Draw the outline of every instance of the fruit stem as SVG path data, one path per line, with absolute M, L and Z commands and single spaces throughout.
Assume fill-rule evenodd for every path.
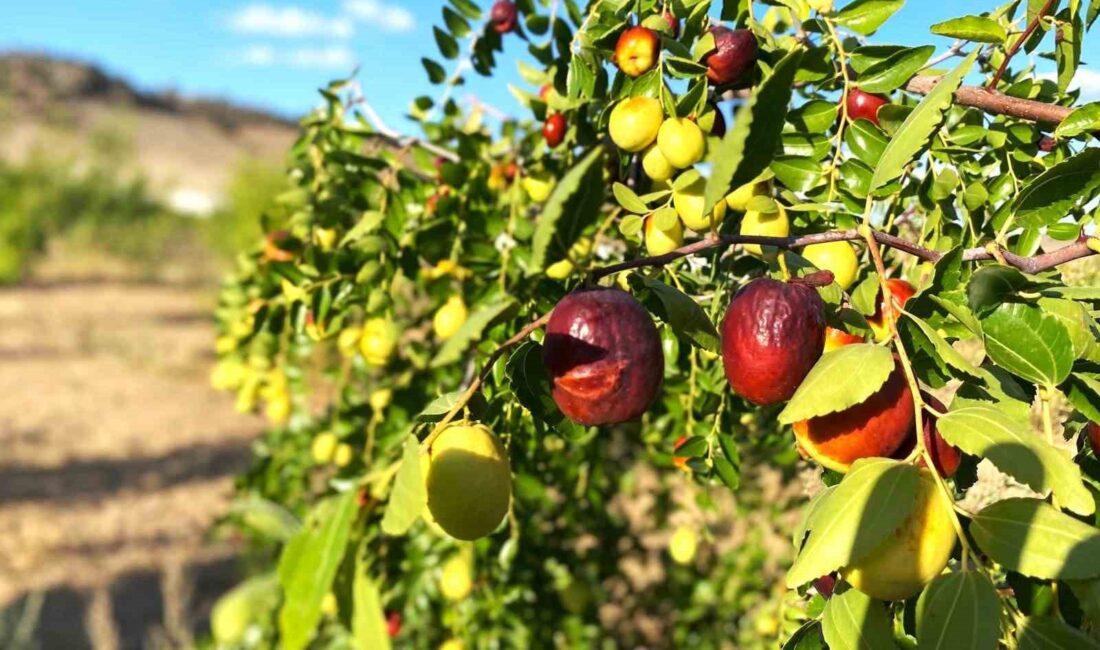
M 1010 62 L 1024 44 L 1030 37 L 1045 16 L 1052 8 L 1056 4 L 1057 0 L 1047 0 L 1045 4 L 1042 6 L 1017 39 L 1005 54 L 1004 60 L 992 79 L 985 88 L 994 89 L 1004 74 Z

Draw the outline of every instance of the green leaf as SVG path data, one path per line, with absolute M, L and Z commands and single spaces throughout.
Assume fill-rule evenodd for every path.
M 239 518 L 243 524 L 273 540 L 285 541 L 289 539 L 300 530 L 301 524 L 294 514 L 278 503 L 256 496 L 250 496 L 233 502 L 229 514 Z
M 865 91 L 875 93 L 888 93 L 904 85 L 915 74 L 922 68 L 935 51 L 934 45 L 904 49 L 869 67 L 865 72 L 861 73 L 855 85 Z
M 427 73 L 431 83 L 436 84 L 442 83 L 446 78 L 446 72 L 440 64 L 426 57 L 421 59 L 421 62 Z
M 1040 579 L 1082 580 L 1100 576 L 1100 530 L 1064 514 L 1046 502 L 1037 499 L 1013 498 L 993 503 L 973 517 L 970 531 L 981 550 L 997 562 L 1018 573 Z
M 987 458 L 1001 470 L 1038 492 L 1043 493 L 1052 489 L 1061 504 L 1069 510 L 1084 515 L 1094 513 L 1095 504 L 1091 494 L 1082 482 L 1080 469 L 1065 452 L 1051 445 L 1033 432 L 1027 423 L 1015 420 L 1001 410 L 988 406 L 971 406 L 949 412 L 938 420 L 938 430 L 945 440 L 969 455 Z
M 809 158 L 793 156 L 778 156 L 771 162 L 770 169 L 784 186 L 794 191 L 803 192 L 811 189 L 821 184 L 824 174 L 822 164 Z
M 438 421 L 457 404 L 460 398 L 466 392 L 463 390 L 456 390 L 439 396 L 432 400 L 417 416 L 417 421 Z
M 1021 226 L 1037 228 L 1053 224 L 1094 197 L 1100 187 L 1100 148 L 1086 148 L 1080 153 L 1064 160 L 1033 179 L 1019 192 L 1013 207 L 1016 220 Z
M 1087 133 L 1100 131 L 1100 102 L 1092 102 L 1076 108 L 1058 125 L 1054 132 L 1055 138 L 1072 138 Z
M 614 195 L 620 206 L 627 210 L 636 214 L 646 214 L 649 210 L 645 203 L 638 197 L 636 193 L 624 184 L 616 182 L 612 187 Z
M 904 0 L 856 0 L 846 5 L 841 11 L 835 13 L 834 20 L 838 23 L 857 33 L 868 36 L 872 34 L 904 5 Z
M 1100 650 L 1100 644 L 1082 632 L 1056 619 L 1044 616 L 1027 618 L 1017 631 L 1017 640 L 1016 650 Z
M 718 332 L 704 310 L 691 298 L 677 289 L 652 278 L 644 278 L 644 285 L 657 296 L 664 308 L 663 318 L 675 332 L 701 348 L 717 352 L 720 346 Z
M 936 352 L 944 362 L 962 372 L 979 379 L 986 379 L 988 374 L 972 364 L 960 353 L 951 346 L 938 332 L 922 319 L 907 313 L 905 317 L 913 321 L 932 344 Z
M 921 101 L 911 112 L 893 136 L 877 165 L 872 176 L 870 190 L 875 191 L 900 176 L 904 170 L 926 146 L 931 137 L 941 124 L 946 110 L 952 105 L 954 93 L 975 61 L 980 48 L 976 48 L 953 70 L 941 78 L 938 84 Z
M 1092 422 L 1100 422 L 1100 381 L 1082 373 L 1075 373 L 1062 388 L 1070 402 L 1079 412 Z
M 874 164 L 880 159 L 889 141 L 883 132 L 869 120 L 857 120 L 849 125 L 844 134 L 844 140 L 855 156 L 865 163 Z
M 1091 330 L 1093 321 L 1089 314 L 1088 309 L 1084 304 L 1071 300 L 1044 297 L 1039 299 L 1038 306 L 1043 313 L 1059 321 L 1065 328 L 1072 343 L 1073 355 L 1075 359 L 1083 357 L 1094 343 L 1095 339 Z
M 541 345 L 533 341 L 527 341 L 518 347 L 509 359 L 505 369 L 510 380 L 509 387 L 520 403 L 531 412 L 532 416 L 539 420 L 555 425 L 561 421 L 562 416 L 550 393 L 550 379 L 542 359 L 543 349 Z
M 788 424 L 843 410 L 867 400 L 872 395 L 884 384 L 895 366 L 893 357 L 888 348 L 870 344 L 853 344 L 825 353 L 810 371 L 778 418 L 780 423 Z
M 968 15 L 933 24 L 929 30 L 934 34 L 952 38 L 984 43 L 1003 43 L 1007 37 L 1005 29 L 996 21 L 987 17 Z
M 1030 282 L 1021 272 L 1014 268 L 1003 266 L 986 266 L 974 273 L 967 286 L 967 298 L 971 311 L 980 316 L 984 315 L 997 307 L 1016 292 L 1029 286 Z
M 459 47 L 457 42 L 452 35 L 441 29 L 437 26 L 433 26 L 434 37 L 439 50 L 445 59 L 455 59 L 459 53 Z
M 381 524 L 382 531 L 388 535 L 397 536 L 405 534 L 412 525 L 421 517 L 427 501 L 420 461 L 420 445 L 416 436 L 409 434 L 404 443 L 402 459 L 391 489 Z
M 1068 377 L 1075 357 L 1073 345 L 1068 332 L 1059 319 L 1029 305 L 1018 303 L 1002 305 L 981 321 L 987 354 L 994 363 L 1031 382 L 1053 388 Z
M 351 527 L 357 508 L 355 491 L 349 491 L 337 496 L 328 498 L 317 503 L 307 517 L 302 529 L 285 546 L 280 557 L 277 571 L 284 598 L 279 614 L 280 647 L 296 650 L 306 648 L 321 617 L 321 601 L 330 589 L 346 548 Z
M 774 157 L 779 146 L 787 112 L 791 99 L 794 79 L 803 51 L 798 49 L 790 52 L 777 63 L 771 75 L 761 82 L 737 111 L 732 126 L 720 143 L 715 146 L 707 158 L 712 170 L 704 191 L 705 203 L 703 214 L 709 214 L 715 205 L 733 189 L 751 182 L 765 170 Z
M 915 507 L 919 480 L 917 468 L 913 465 L 882 458 L 864 458 L 856 461 L 842 481 L 814 511 L 807 525 L 809 537 L 786 577 L 787 588 L 793 588 L 848 565 L 870 553 L 897 529 Z
M 789 121 L 801 131 L 809 133 L 823 133 L 836 123 L 839 108 L 836 102 L 828 102 L 815 99 L 789 111 Z
M 894 641 L 891 622 L 882 603 L 875 601 L 855 588 L 850 588 L 842 593 L 834 594 L 826 604 L 821 621 L 823 636 L 830 650 L 892 650 L 897 647 Z
M 481 340 L 483 331 L 504 313 L 516 305 L 516 301 L 513 297 L 509 296 L 494 301 L 478 309 L 472 313 L 452 337 L 446 340 L 431 362 L 431 367 L 436 368 L 460 361 L 470 345 Z
M 825 643 L 822 635 L 821 626 L 821 622 L 817 620 L 809 620 L 802 624 L 784 643 L 780 650 L 825 650 Z
M 1000 603 L 995 587 L 986 575 L 977 571 L 964 571 L 939 576 L 926 586 L 919 598 L 916 609 L 918 646 L 923 650 L 951 650 L 964 647 L 970 650 L 996 650 L 1000 636 Z
M 353 583 L 353 598 L 354 608 L 351 624 L 356 647 L 361 648 L 376 648 L 380 650 L 388 650 L 391 646 L 379 589 L 368 573 L 369 564 L 364 557 L 365 553 L 360 553 L 356 559 L 356 568 Z
M 592 224 L 599 215 L 599 210 L 604 198 L 604 185 L 602 177 L 604 156 L 602 148 L 597 147 L 564 175 L 551 194 L 537 223 L 532 243 L 532 256 L 529 273 L 539 273 L 547 266 L 564 258 L 568 250 L 579 237 L 584 228 Z

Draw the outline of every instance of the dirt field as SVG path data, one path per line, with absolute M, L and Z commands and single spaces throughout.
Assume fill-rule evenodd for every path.
M 0 647 L 135 648 L 186 647 L 201 630 L 213 599 L 234 580 L 233 548 L 209 538 L 210 523 L 226 508 L 234 474 L 247 465 L 250 442 L 261 429 L 260 420 L 233 412 L 232 397 L 212 392 L 207 382 L 213 340 L 210 290 L 112 280 L 70 282 L 47 280 L 0 292 L 0 523 Z

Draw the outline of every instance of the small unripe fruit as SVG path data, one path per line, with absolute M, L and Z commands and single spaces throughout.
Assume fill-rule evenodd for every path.
M 845 241 L 837 241 L 807 246 L 800 252 L 802 256 L 820 270 L 826 270 L 833 273 L 834 280 L 842 290 L 847 290 L 855 281 L 858 271 L 858 259 L 852 245 Z
M 655 65 L 659 56 L 660 42 L 657 33 L 643 26 L 636 26 L 627 29 L 620 36 L 617 42 L 612 59 L 622 72 L 631 77 L 637 77 L 652 69 Z
M 612 111 L 609 120 L 609 133 L 612 140 L 623 151 L 635 153 L 643 150 L 656 140 L 663 116 L 662 106 L 658 100 L 650 97 L 634 97 L 619 102 Z
M 547 200 L 553 190 L 555 183 L 553 176 L 546 172 L 536 172 L 523 178 L 522 183 L 523 188 L 531 200 L 537 203 L 541 203 Z
M 847 115 L 849 120 L 867 119 L 877 126 L 879 123 L 878 112 L 880 108 L 889 102 L 889 98 L 884 95 L 868 93 L 853 87 L 848 93 L 846 104 Z
M 395 351 L 399 332 L 396 325 L 390 320 L 386 318 L 371 318 L 364 324 L 360 344 L 360 350 L 368 364 L 378 367 L 384 366 L 389 362 Z
M 869 457 L 891 457 L 904 443 L 911 434 L 914 424 L 914 408 L 911 391 L 901 368 L 897 364 L 883 386 L 865 401 L 842 411 L 831 413 L 794 424 L 795 436 L 803 450 L 825 467 L 844 474 L 857 459 Z
M 563 413 L 573 421 L 588 426 L 620 423 L 635 419 L 647 410 L 658 394 L 663 377 L 664 361 L 659 336 L 651 317 L 633 297 L 618 289 L 598 288 L 574 292 L 564 298 L 555 306 L 546 330 L 543 358 L 551 380 L 552 397 Z
M 657 227 L 654 217 L 650 214 L 645 220 L 644 236 L 646 249 L 649 255 L 654 256 L 662 255 L 672 251 L 683 245 L 683 228 L 680 219 L 676 218 L 671 228 L 663 230 Z
M 673 207 L 685 225 L 689 228 L 700 233 L 709 231 L 712 223 L 716 227 L 722 222 L 726 213 L 726 205 L 725 201 L 719 201 L 709 215 L 704 215 L 705 200 L 704 195 L 706 180 L 700 177 L 680 189 L 673 189 L 672 196 Z
M 723 86 L 735 83 L 743 79 L 754 69 L 757 56 L 757 41 L 749 29 L 732 29 L 719 25 L 711 27 L 710 31 L 715 40 L 715 49 L 702 58 L 702 63 L 708 66 L 707 77 L 714 86 Z
M 321 603 L 321 610 L 323 614 L 330 617 L 335 617 L 338 613 L 338 600 L 333 592 L 329 591 L 323 597 Z
M 335 449 L 333 453 L 332 462 L 336 467 L 341 468 L 348 466 L 353 461 L 353 448 L 349 445 L 345 443 L 340 443 Z
M 656 182 L 661 182 L 669 180 L 676 171 L 664 156 L 657 145 L 651 145 L 642 157 L 642 165 L 643 169 L 649 178 Z
M 402 626 L 402 618 L 399 612 L 390 612 L 387 617 L 387 632 L 389 637 L 392 638 L 396 637 L 400 633 Z
M 483 424 L 456 424 L 450 426 L 437 437 L 428 451 L 427 496 L 427 507 L 436 523 L 449 535 L 460 540 L 475 540 L 490 534 L 497 528 L 507 512 L 511 499 L 511 470 L 507 452 L 497 437 Z
M 439 308 L 433 318 L 433 330 L 438 340 L 446 340 L 455 335 L 466 321 L 468 313 L 467 308 L 460 294 L 449 297 L 446 303 Z
M 547 118 L 543 128 L 543 134 L 548 146 L 552 148 L 556 147 L 561 144 L 565 137 L 567 129 L 566 121 L 563 115 L 559 113 L 554 113 Z
M 289 419 L 292 408 L 291 402 L 288 395 L 278 395 L 268 399 L 265 410 L 265 415 L 272 424 L 279 425 L 285 424 Z
M 374 391 L 370 394 L 368 400 L 371 407 L 374 411 L 382 411 L 389 406 L 392 401 L 393 393 L 392 389 L 386 388 L 382 388 Z
M 453 638 L 447 640 L 439 646 L 439 650 L 465 650 L 465 647 L 462 641 Z
M 568 257 L 553 264 L 546 268 L 546 274 L 548 278 L 559 280 L 563 280 L 573 273 L 575 269 L 575 265 L 573 260 L 579 260 L 589 255 L 592 247 L 592 242 L 590 238 L 586 237 L 582 237 L 576 241 L 570 249 Z
M 337 437 L 330 432 L 324 432 L 316 435 L 311 442 L 311 455 L 315 463 L 320 465 L 327 464 L 332 460 L 334 452 L 338 443 Z
M 443 565 L 440 583 L 440 589 L 443 596 L 450 601 L 460 601 L 465 599 L 472 590 L 472 582 L 470 566 L 461 556 L 455 556 Z
M 689 167 L 702 160 L 705 150 L 705 139 L 702 131 L 695 122 L 686 118 L 671 117 L 665 120 L 660 127 L 657 136 L 657 143 L 662 154 L 673 167 L 680 169 Z
M 745 212 L 741 222 L 740 234 L 747 235 L 778 237 L 787 237 L 790 232 L 790 223 L 785 209 L 781 204 L 776 204 L 777 212 L 767 213 L 750 210 Z M 743 247 L 745 251 L 755 255 L 761 255 L 763 251 L 759 244 L 745 244 Z
M 675 530 L 670 539 L 669 546 L 670 555 L 675 562 L 682 565 L 687 565 L 692 563 L 696 555 L 698 544 L 698 540 L 696 532 L 691 528 L 687 526 L 680 526 Z
M 507 33 L 513 31 L 516 27 L 518 15 L 515 4 L 509 0 L 497 0 L 492 7 L 490 13 L 490 22 L 494 30 L 501 34 Z
M 722 356 L 726 377 L 735 392 L 747 400 L 761 406 L 779 403 L 790 398 L 822 354 L 824 342 L 824 304 L 815 289 L 798 282 L 783 282 L 769 278 L 758 278 L 747 284 L 732 300 L 722 323 Z
M 763 195 L 767 194 L 768 190 L 766 183 L 761 183 L 753 182 L 741 186 L 736 189 L 725 197 L 725 203 L 729 209 L 739 212 L 746 212 L 750 203 L 755 196 Z
M 337 338 L 337 347 L 342 355 L 346 357 L 350 357 L 354 356 L 362 338 L 362 329 L 358 327 L 353 326 L 342 329 Z
M 916 502 L 913 510 L 894 533 L 868 555 L 858 560 L 841 571 L 842 575 L 852 586 L 875 599 L 888 601 L 906 599 L 916 595 L 946 567 L 956 542 L 956 536 L 949 507 L 939 493 L 931 473 L 926 469 L 921 469 Z

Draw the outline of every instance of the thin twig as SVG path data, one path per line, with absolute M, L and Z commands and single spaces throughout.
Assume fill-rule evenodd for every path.
M 411 136 L 406 136 L 388 126 L 365 97 L 361 94 L 353 101 L 360 109 L 377 132 L 367 136 L 382 139 L 400 148 L 418 147 L 426 150 L 450 162 L 457 163 L 460 159 L 458 155 L 433 143 Z
M 1011 60 L 1035 30 L 1043 18 L 1051 9 L 1058 0 L 1047 0 L 1014 43 L 1005 54 L 1004 60 L 991 80 L 986 86 L 989 90 L 995 88 L 1005 72 Z
M 956 39 L 946 52 L 928 61 L 921 69 L 922 70 L 934 67 L 952 58 L 963 54 L 963 49 L 968 42 L 962 39 Z
M 957 104 L 977 108 L 989 113 L 1004 115 L 1049 124 L 1058 124 L 1072 112 L 1073 108 L 1031 100 L 1008 96 L 997 91 L 975 86 L 960 86 L 953 95 Z M 916 76 L 904 87 L 907 91 L 927 95 L 938 83 L 941 77 L 925 76 Z

